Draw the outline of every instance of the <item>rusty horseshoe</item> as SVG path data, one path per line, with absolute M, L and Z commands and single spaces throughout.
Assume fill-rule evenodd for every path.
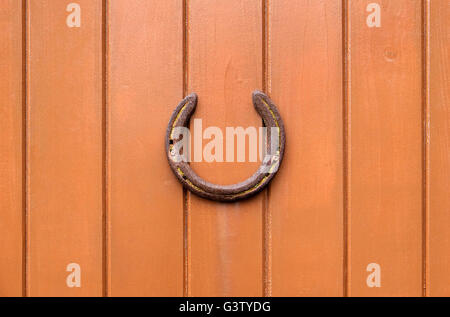
M 285 132 L 284 125 L 278 110 L 269 97 L 261 91 L 254 91 L 252 97 L 254 106 L 258 114 L 262 117 L 266 130 L 265 147 L 266 151 L 264 157 L 260 166 L 254 174 L 244 181 L 233 185 L 219 185 L 210 183 L 204 180 L 193 171 L 187 161 L 187 155 L 179 154 L 180 148 L 175 145 L 185 136 L 182 129 L 187 129 L 189 122 L 191 116 L 195 110 L 197 103 L 197 95 L 193 93 L 184 98 L 178 105 L 171 116 L 166 133 L 165 147 L 169 164 L 173 172 L 182 185 L 196 195 L 213 200 L 225 202 L 230 202 L 250 197 L 261 191 L 273 178 L 278 170 L 283 157 L 285 146 Z

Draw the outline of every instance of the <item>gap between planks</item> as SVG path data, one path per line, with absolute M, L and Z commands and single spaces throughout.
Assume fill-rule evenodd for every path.
M 351 296 L 351 263 L 350 259 L 351 253 L 351 244 L 350 246 L 351 236 L 350 220 L 351 212 L 351 186 L 350 182 L 351 176 L 351 92 L 351 55 L 350 26 L 350 9 L 348 0 L 342 0 L 342 48 L 343 52 L 342 57 L 343 84 L 342 82 L 343 96 L 343 158 L 343 244 L 343 296 L 347 297 Z
M 431 5 L 430 0 L 422 0 L 422 114 L 423 128 L 422 151 L 422 183 L 422 277 L 423 283 L 422 296 L 429 296 L 429 237 L 430 203 L 430 116 L 430 31 L 430 15 Z

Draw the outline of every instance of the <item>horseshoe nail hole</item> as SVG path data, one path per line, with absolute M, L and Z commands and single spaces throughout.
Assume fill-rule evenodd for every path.
M 185 180 L 188 178 L 186 177 L 188 176 L 184 175 L 181 177 Z
M 174 143 L 172 139 L 170 139 L 169 142 L 170 146 L 171 145 Z

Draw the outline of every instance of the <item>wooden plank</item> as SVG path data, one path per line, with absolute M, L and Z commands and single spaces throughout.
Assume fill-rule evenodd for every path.
M 262 12 L 261 1 L 250 1 L 238 0 L 222 1 L 194 0 L 188 2 L 187 12 L 188 18 L 187 50 L 188 92 L 196 92 L 200 98 L 194 118 L 201 118 L 203 129 L 212 126 L 220 127 L 225 136 L 225 126 L 236 127 L 261 126 L 261 119 L 253 109 L 251 94 L 253 90 L 262 88 Z M 189 194 L 188 201 L 188 295 L 197 296 L 259 296 L 263 294 L 262 279 L 263 275 L 262 250 L 262 210 L 263 194 L 246 201 L 229 204 L 208 201 Z M 259 162 L 249 163 L 209 163 L 192 163 L 194 170 L 208 181 L 224 184 L 231 184 L 246 179 L 258 168 Z
M 367 18 L 375 10 L 369 7 L 370 12 L 366 12 L 367 6 L 373 1 L 349 1 L 349 60 L 350 92 L 349 96 L 350 134 L 349 146 L 350 170 L 349 186 L 350 190 L 349 239 L 350 258 L 349 263 L 349 294 L 353 296 L 420 296 L 422 291 L 422 75 L 421 2 L 405 0 L 380 0 L 381 27 L 368 27 Z M 381 269 L 381 288 L 366 281 L 378 263 Z M 369 280 L 376 283 L 372 275 Z
M 68 27 L 66 21 L 69 14 L 66 1 L 52 0 L 37 1 L 28 1 L 28 90 L 27 111 L 28 147 L 27 151 L 28 229 L 28 296 L 102 296 L 102 66 L 102 0 L 78 0 L 81 10 L 81 27 Z M 81 269 L 81 287 L 68 287 L 67 278 L 71 272 L 65 271 L 70 263 L 77 263 Z
M 272 296 L 341 296 L 343 292 L 343 194 L 342 166 L 343 162 L 342 73 L 342 10 L 340 1 L 277 1 L 269 1 L 268 15 L 269 49 L 268 55 L 269 93 L 280 110 L 287 130 L 286 154 L 281 169 L 270 187 L 269 200 L 269 210 L 271 218 Z
M 15 0 L 7 0 L 1 2 L 0 11 L 0 75 L 1 79 L 0 84 L 0 187 L 0 231 L 2 235 L 0 242 L 0 296 L 21 296 L 23 292 L 23 204 L 23 137 L 23 120 L 22 59 L 22 2 Z
M 182 188 L 168 166 L 164 148 L 164 139 L 168 121 L 172 112 L 183 97 L 183 12 L 182 1 L 115 0 L 109 2 L 109 59 L 108 82 L 110 119 L 110 214 L 111 296 L 183 296 L 183 193 Z
M 450 50 L 449 46 L 450 40 L 449 24 L 450 16 L 450 2 L 443 0 L 432 0 L 430 4 L 430 65 L 430 79 L 429 83 L 431 127 L 430 143 L 430 191 L 429 196 L 430 200 L 429 237 L 429 296 L 450 296 L 450 275 L 448 271 L 450 264 L 450 235 L 449 231 L 450 221 L 450 195 L 449 191 L 450 185 L 450 95 L 449 91 L 450 83 Z

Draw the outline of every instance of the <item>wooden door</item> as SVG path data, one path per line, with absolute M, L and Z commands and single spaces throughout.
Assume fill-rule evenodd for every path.
M 0 296 L 450 296 L 450 232 L 450 164 L 449 43 L 450 3 L 446 0 L 75 0 L 5 0 L 0 3 L 0 230 Z M 201 140 L 200 156 L 211 141 L 211 126 L 226 139 L 228 127 L 259 128 L 263 123 L 251 104 L 254 89 L 267 93 L 280 111 L 286 130 L 286 151 L 281 167 L 270 185 L 254 197 L 230 204 L 203 199 L 183 188 L 169 168 L 164 147 L 167 124 L 176 105 L 190 92 L 198 93 L 198 106 L 191 120 L 192 139 Z M 233 151 L 232 160 L 216 159 L 229 150 L 214 153 L 216 160 L 194 160 L 190 166 L 204 179 L 219 184 L 232 184 L 248 178 L 262 161 L 250 159 L 251 136 L 247 136 L 243 163 Z M 194 122 L 201 122 L 200 134 L 195 134 Z

